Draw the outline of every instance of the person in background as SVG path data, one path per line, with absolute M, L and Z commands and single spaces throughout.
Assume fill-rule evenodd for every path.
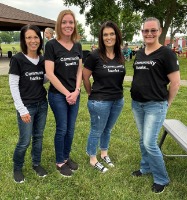
M 140 136 L 140 146 L 142 158 L 140 164 L 140 169 L 132 173 L 133 176 L 139 177 L 146 174 L 152 173 L 154 182 L 152 186 L 152 191 L 156 193 L 160 193 L 164 191 L 164 189 L 170 182 L 161 151 L 157 143 L 158 135 L 162 126 L 168 110 L 178 91 L 180 84 L 179 64 L 176 55 L 172 50 L 165 46 L 162 46 L 159 42 L 159 37 L 162 31 L 159 20 L 153 17 L 151 17 L 146 19 L 143 25 L 142 35 L 146 46 L 137 52 L 133 65 L 134 71 L 133 79 L 131 89 L 132 105 L 132 109 L 136 123 Z M 167 88 L 168 83 L 169 87 Z
M 43 177 L 47 175 L 46 170 L 40 165 L 41 161 L 42 148 L 43 134 L 46 122 L 47 113 L 48 105 L 46 97 L 47 93 L 43 85 L 45 72 L 44 65 L 44 59 L 41 54 L 42 44 L 42 39 L 39 28 L 34 25 L 27 25 L 22 27 L 20 35 L 20 41 L 21 51 L 12 57 L 10 62 L 9 79 L 9 83 L 11 92 L 17 112 L 17 116 L 19 132 L 19 139 L 15 149 L 13 158 L 14 166 L 14 178 L 15 182 L 20 183 L 24 182 L 25 179 L 22 170 L 26 151 L 29 146 L 32 137 L 32 147 L 31 154 L 32 158 L 33 168 L 39 176 Z
M 79 107 L 80 95 L 80 90 L 82 79 L 82 48 L 81 44 L 77 42 L 78 33 L 77 30 L 77 25 L 74 13 L 70 10 L 64 10 L 59 13 L 57 20 L 55 29 L 56 33 L 56 38 L 47 42 L 46 44 L 45 59 L 45 67 L 47 76 L 50 81 L 50 86 L 48 96 L 49 103 L 54 115 L 56 123 L 56 131 L 54 140 L 56 159 L 56 165 L 57 169 L 62 176 L 68 177 L 72 176 L 73 171 L 78 169 L 78 164 L 71 159 L 70 155 L 74 134 L 75 124 L 78 112 Z
M 43 50 L 45 54 L 45 46 L 48 41 L 54 39 L 54 30 L 52 28 L 48 27 L 46 29 L 45 27 L 44 35 L 45 37 L 43 49 Z
M 180 56 L 182 52 L 182 48 L 181 45 L 178 45 L 177 51 L 176 51 L 178 55 L 179 56 Z
M 48 41 L 54 38 L 54 30 L 51 28 L 47 27 L 44 32 L 44 35 L 45 37 Z
M 122 50 L 125 60 L 130 61 L 128 60 L 132 59 L 132 52 L 130 48 L 128 47 L 128 43 L 125 43 L 125 44 Z
M 176 52 L 176 47 L 174 46 L 172 50 L 175 54 Z
M 83 72 L 83 80 L 84 86 L 88 95 L 88 102 L 87 104 L 90 115 L 90 122 L 91 126 L 90 131 L 88 138 L 87 145 L 87 153 L 90 158 L 90 164 L 101 172 L 105 172 L 109 169 L 97 160 L 97 148 L 100 141 L 101 158 L 108 166 L 115 167 L 111 160 L 108 154 L 109 143 L 112 129 L 116 122 L 122 110 L 124 104 L 123 91 L 123 82 L 125 74 L 124 59 L 121 49 L 122 40 L 121 33 L 119 29 L 115 23 L 111 21 L 106 21 L 101 27 L 99 34 L 99 42 L 98 49 L 92 52 L 88 55 L 84 65 Z M 93 77 L 93 85 L 91 82 L 91 77 Z
M 134 57 L 139 49 L 139 47 L 137 46 L 133 49 L 132 53 Z
M 93 51 L 98 47 L 94 44 L 92 44 L 91 47 L 91 51 Z

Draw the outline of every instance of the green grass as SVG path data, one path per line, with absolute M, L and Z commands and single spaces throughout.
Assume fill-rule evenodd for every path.
M 16 114 L 13 102 L 10 93 L 8 83 L 8 76 L 0 76 L 0 150 L 0 161 L 1 165 L 0 182 L 0 199 L 5 200 L 9 200 L 13 199 L 20 200 L 57 200 L 61 199 L 72 200 L 139 200 L 178 200 L 187 199 L 187 171 L 185 158 L 165 158 L 167 168 L 171 182 L 163 194 L 158 195 L 151 192 L 151 187 L 153 180 L 151 176 L 147 176 L 140 178 L 132 178 L 131 172 L 139 168 L 140 157 L 139 144 L 139 139 L 138 134 L 131 110 L 130 86 L 130 82 L 124 82 L 125 105 L 119 119 L 112 132 L 109 154 L 115 164 L 115 168 L 111 169 L 105 174 L 100 173 L 94 169 L 89 164 L 89 159 L 85 153 L 87 138 L 89 130 L 89 116 L 87 108 L 87 96 L 83 87 L 82 87 L 80 107 L 76 125 L 74 141 L 72 147 L 71 157 L 79 163 L 80 169 L 70 178 L 63 178 L 55 168 L 55 161 L 54 146 L 53 142 L 54 138 L 55 126 L 53 115 L 49 107 L 48 117 L 44 135 L 43 148 L 42 165 L 48 170 L 48 176 L 44 178 L 39 178 L 32 169 L 31 164 L 30 147 L 28 150 L 25 159 L 25 165 L 23 169 L 26 180 L 23 184 L 17 184 L 13 181 L 12 166 L 12 157 L 18 137 L 18 131 L 16 119 Z M 181 87 L 179 92 L 168 113 L 167 117 L 178 119 L 187 125 L 187 115 L 186 108 L 187 102 L 186 95 L 187 87 Z M 168 135 L 163 147 L 165 153 L 184 153 L 174 140 Z
M 7 54 L 8 51 L 12 51 L 12 47 L 15 47 L 17 51 L 20 51 L 20 44 L 18 43 L 12 43 L 10 44 L 1 44 L 2 52 L 3 54 Z M 84 44 L 83 46 L 82 44 L 82 49 L 85 50 L 90 50 L 91 48 L 90 44 Z
M 15 47 L 17 51 L 20 51 L 20 44 L 18 43 L 13 43 L 9 44 L 1 44 L 2 52 L 3 54 L 7 54 L 8 51 L 12 51 L 13 50 L 12 47 Z

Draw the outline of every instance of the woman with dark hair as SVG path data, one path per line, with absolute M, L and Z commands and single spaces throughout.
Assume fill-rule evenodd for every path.
M 48 96 L 50 106 L 54 114 L 56 122 L 56 130 L 54 142 L 55 143 L 56 163 L 56 167 L 62 176 L 68 177 L 72 176 L 74 170 L 78 170 L 78 164 L 71 159 L 70 155 L 74 134 L 75 124 L 78 112 L 79 107 L 80 95 L 80 90 L 82 79 L 82 48 L 81 44 L 77 40 L 78 34 L 76 21 L 74 13 L 70 10 L 64 10 L 59 13 L 57 20 L 55 29 L 56 31 L 56 38 L 47 42 L 45 48 L 45 64 L 46 72 L 47 76 L 50 81 L 50 86 Z
M 47 173 L 40 164 L 41 160 L 42 148 L 43 134 L 46 122 L 47 113 L 48 107 L 46 96 L 47 93 L 43 85 L 44 81 L 44 76 L 45 72 L 44 65 L 44 59 L 41 54 L 42 44 L 42 39 L 41 35 L 40 30 L 37 26 L 33 25 L 27 25 L 22 27 L 20 35 L 20 43 L 21 51 L 11 58 L 10 64 L 9 77 L 9 83 L 11 92 L 14 102 L 15 107 L 17 111 L 17 118 L 19 130 L 19 139 L 15 149 L 13 158 L 14 166 L 14 178 L 15 182 L 20 183 L 25 181 L 24 176 L 22 170 L 26 151 L 29 146 L 32 137 L 32 150 L 31 152 L 33 168 L 38 175 L 38 176 L 42 177 L 46 176 Z
M 100 141 L 101 158 L 108 166 L 115 167 L 108 155 L 108 151 L 110 139 L 111 131 L 117 120 L 122 110 L 124 104 L 123 91 L 123 82 L 125 74 L 124 59 L 121 50 L 122 39 L 120 30 L 115 23 L 111 21 L 108 21 L 101 25 L 99 36 L 99 43 L 98 48 L 89 54 L 85 62 L 83 72 L 83 80 L 84 86 L 88 95 L 88 109 L 90 114 L 91 122 L 91 127 L 90 132 L 88 137 L 87 148 L 87 153 L 90 157 L 90 164 L 97 169 L 102 172 L 107 172 L 108 168 L 98 161 L 96 156 L 97 152 L 97 147 Z M 92 85 L 90 79 L 92 75 L 93 79 L 93 83 Z

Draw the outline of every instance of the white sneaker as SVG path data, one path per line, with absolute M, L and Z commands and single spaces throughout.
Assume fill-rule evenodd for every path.
M 94 166 L 94 167 L 103 173 L 104 173 L 109 170 L 107 169 L 109 168 L 104 167 L 100 162 L 97 162 Z
M 110 167 L 114 167 L 114 165 L 111 161 L 109 157 L 110 156 L 104 156 L 106 157 L 102 158 Z

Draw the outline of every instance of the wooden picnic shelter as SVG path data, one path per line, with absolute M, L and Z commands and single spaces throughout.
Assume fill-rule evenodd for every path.
M 43 39 L 44 37 L 44 31 L 46 27 L 55 28 L 55 21 L 47 18 L 24 11 L 21 10 L 4 4 L 0 3 L 0 31 L 20 31 L 23 26 L 28 24 L 32 24 L 38 26 L 43 33 Z M 12 56 L 12 52 L 13 54 L 17 53 L 17 50 L 13 47 L 12 51 L 8 51 L 8 56 L 9 58 Z M 2 50 L 0 46 L 0 57 L 2 57 Z
M 46 27 L 49 27 L 54 28 L 56 23 L 54 20 L 48 19 L 47 18 L 24 11 L 21 10 L 4 4 L 0 3 L 0 31 L 20 31 L 21 27 L 27 24 L 32 24 L 36 25 L 41 29 L 39 30 L 44 31 Z

